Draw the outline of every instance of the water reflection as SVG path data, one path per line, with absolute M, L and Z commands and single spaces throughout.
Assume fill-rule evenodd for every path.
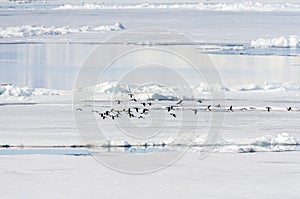
M 93 45 L 65 44 L 0 44 L 0 80 L 3 82 L 8 82 L 17 85 L 35 87 L 42 87 L 60 89 L 68 89 L 72 88 L 74 80 L 80 65 L 84 60 L 88 54 L 94 47 Z
M 8 82 L 18 86 L 41 87 L 59 89 L 71 89 L 80 66 L 85 60 L 89 54 L 96 46 L 95 44 L 33 44 L 28 43 L 24 44 L 0 44 L 0 82 Z M 209 55 L 217 67 L 224 82 L 225 86 L 230 86 L 238 84 L 246 84 L 251 83 L 262 84 L 265 82 L 271 82 L 275 81 L 282 82 L 291 82 L 300 83 L 300 57 L 280 56 L 258 56 L 236 55 L 215 55 Z M 194 78 L 193 72 L 189 73 L 186 69 L 182 68 L 182 72 L 187 74 L 191 79 Z M 115 74 L 123 73 L 121 69 L 118 71 L 111 71 Z M 132 64 L 132 60 L 130 62 L 121 64 Z M 181 46 L 177 46 L 179 49 Z

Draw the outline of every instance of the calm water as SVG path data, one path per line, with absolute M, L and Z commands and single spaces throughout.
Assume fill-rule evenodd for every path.
M 7 82 L 19 86 L 42 87 L 58 89 L 72 89 L 74 81 L 81 65 L 96 46 L 91 44 L 0 44 L 0 82 Z M 265 82 L 271 82 L 275 81 L 282 82 L 293 82 L 300 83 L 300 56 L 274 56 L 232 55 L 218 55 L 214 54 L 209 56 L 218 69 L 222 77 L 225 86 L 229 86 L 239 84 L 246 84 L 251 83 L 262 84 Z
M 1 82 L 8 82 L 19 86 L 42 87 L 60 89 L 68 89 L 72 88 L 74 80 L 80 66 L 94 46 L 90 45 L 47 44 L 0 44 L 0 78 Z

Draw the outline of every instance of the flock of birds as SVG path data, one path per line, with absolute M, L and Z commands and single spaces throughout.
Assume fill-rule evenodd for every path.
M 103 112 L 101 112 L 97 110 L 92 110 L 92 112 L 97 114 L 103 119 L 110 119 L 114 120 L 124 114 L 130 118 L 147 119 L 145 118 L 149 113 L 151 109 L 151 108 L 154 104 L 151 102 L 143 102 L 139 103 L 132 93 L 128 93 L 129 101 L 131 101 L 137 103 L 133 105 L 141 105 L 139 106 L 135 106 L 127 108 L 120 109 L 116 109 L 112 108 Z M 182 108 L 183 103 L 183 99 L 178 101 L 174 105 L 166 106 L 165 109 L 170 116 L 174 118 L 178 117 L 177 116 L 176 111 L 180 108 Z M 207 108 L 201 109 L 192 109 L 192 110 L 196 116 L 198 112 L 202 110 L 207 111 L 213 111 L 215 107 L 216 108 L 220 109 L 223 107 L 219 104 L 215 106 L 211 105 L 204 106 Z M 239 110 L 245 111 L 248 110 L 256 110 L 256 108 L 254 107 L 251 107 L 247 108 L 240 108 Z M 232 105 L 225 109 L 225 110 L 229 112 L 234 112 L 233 106 Z M 271 112 L 272 108 L 268 106 L 264 108 L 267 112 Z M 114 102 L 119 105 L 123 102 L 120 99 Z M 292 107 L 289 107 L 285 110 L 289 111 L 293 111 Z M 197 100 L 198 105 L 203 103 L 203 101 L 201 100 Z M 77 108 L 74 110 L 79 111 L 83 111 L 83 109 L 81 108 Z

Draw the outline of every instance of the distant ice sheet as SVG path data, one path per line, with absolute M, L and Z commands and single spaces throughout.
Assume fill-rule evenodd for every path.
M 180 4 L 176 3 L 170 4 L 152 4 L 144 3 L 146 4 L 122 5 L 91 4 L 77 5 L 73 5 L 69 4 L 63 5 L 52 9 L 58 10 L 81 9 L 187 9 L 202 10 L 225 11 L 295 11 L 300 10 L 300 4 L 290 4 L 286 3 L 282 4 L 272 4 L 255 2 L 251 1 L 240 3 L 202 3 L 192 4 L 186 3 Z
M 54 27 L 54 26 L 49 27 L 45 26 L 25 25 L 21 26 L 2 28 L 0 28 L 0 38 L 4 38 L 25 37 L 37 36 L 50 35 L 62 35 L 78 33 L 99 33 L 107 31 L 118 31 L 124 29 L 125 29 L 124 25 L 119 22 L 118 22 L 113 25 L 107 26 L 96 26 L 98 27 L 85 26 L 77 28 L 73 28 L 69 26 Z
M 223 90 L 228 93 L 233 92 L 237 92 L 258 91 L 262 92 L 273 91 L 291 91 L 300 92 L 300 86 L 295 83 L 285 82 L 287 83 L 275 82 L 265 82 L 264 85 L 253 84 L 243 85 L 236 85 L 228 87 L 223 87 L 220 85 L 212 85 L 209 87 L 204 81 L 198 85 L 193 85 L 189 88 L 177 86 L 166 86 L 155 83 L 141 86 L 132 84 L 127 84 L 116 82 L 104 82 L 99 84 L 94 87 L 84 88 L 91 92 L 95 92 L 95 94 L 91 100 L 110 100 L 112 95 L 117 94 L 118 96 L 127 98 L 129 93 L 133 93 L 137 99 L 144 100 L 168 100 L 175 101 L 179 99 L 184 99 L 189 100 L 194 99 L 203 94 L 208 94 L 212 91 L 216 91 Z M 56 90 L 44 88 L 38 88 L 20 87 L 8 84 L 0 86 L 0 97 L 3 99 L 25 99 L 32 96 L 40 96 L 63 95 L 70 93 L 72 91 L 62 90 Z M 192 96 L 184 95 L 188 93 L 193 94 Z

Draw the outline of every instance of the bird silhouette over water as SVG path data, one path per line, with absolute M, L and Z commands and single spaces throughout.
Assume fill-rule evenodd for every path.
M 198 103 L 202 103 L 204 101 L 200 100 L 197 100 Z
M 270 112 L 271 111 L 271 107 L 266 107 L 267 111 Z
M 288 111 L 292 111 L 292 107 L 288 107 L 287 109 Z
M 233 106 L 230 106 L 230 108 L 228 110 L 233 112 Z

